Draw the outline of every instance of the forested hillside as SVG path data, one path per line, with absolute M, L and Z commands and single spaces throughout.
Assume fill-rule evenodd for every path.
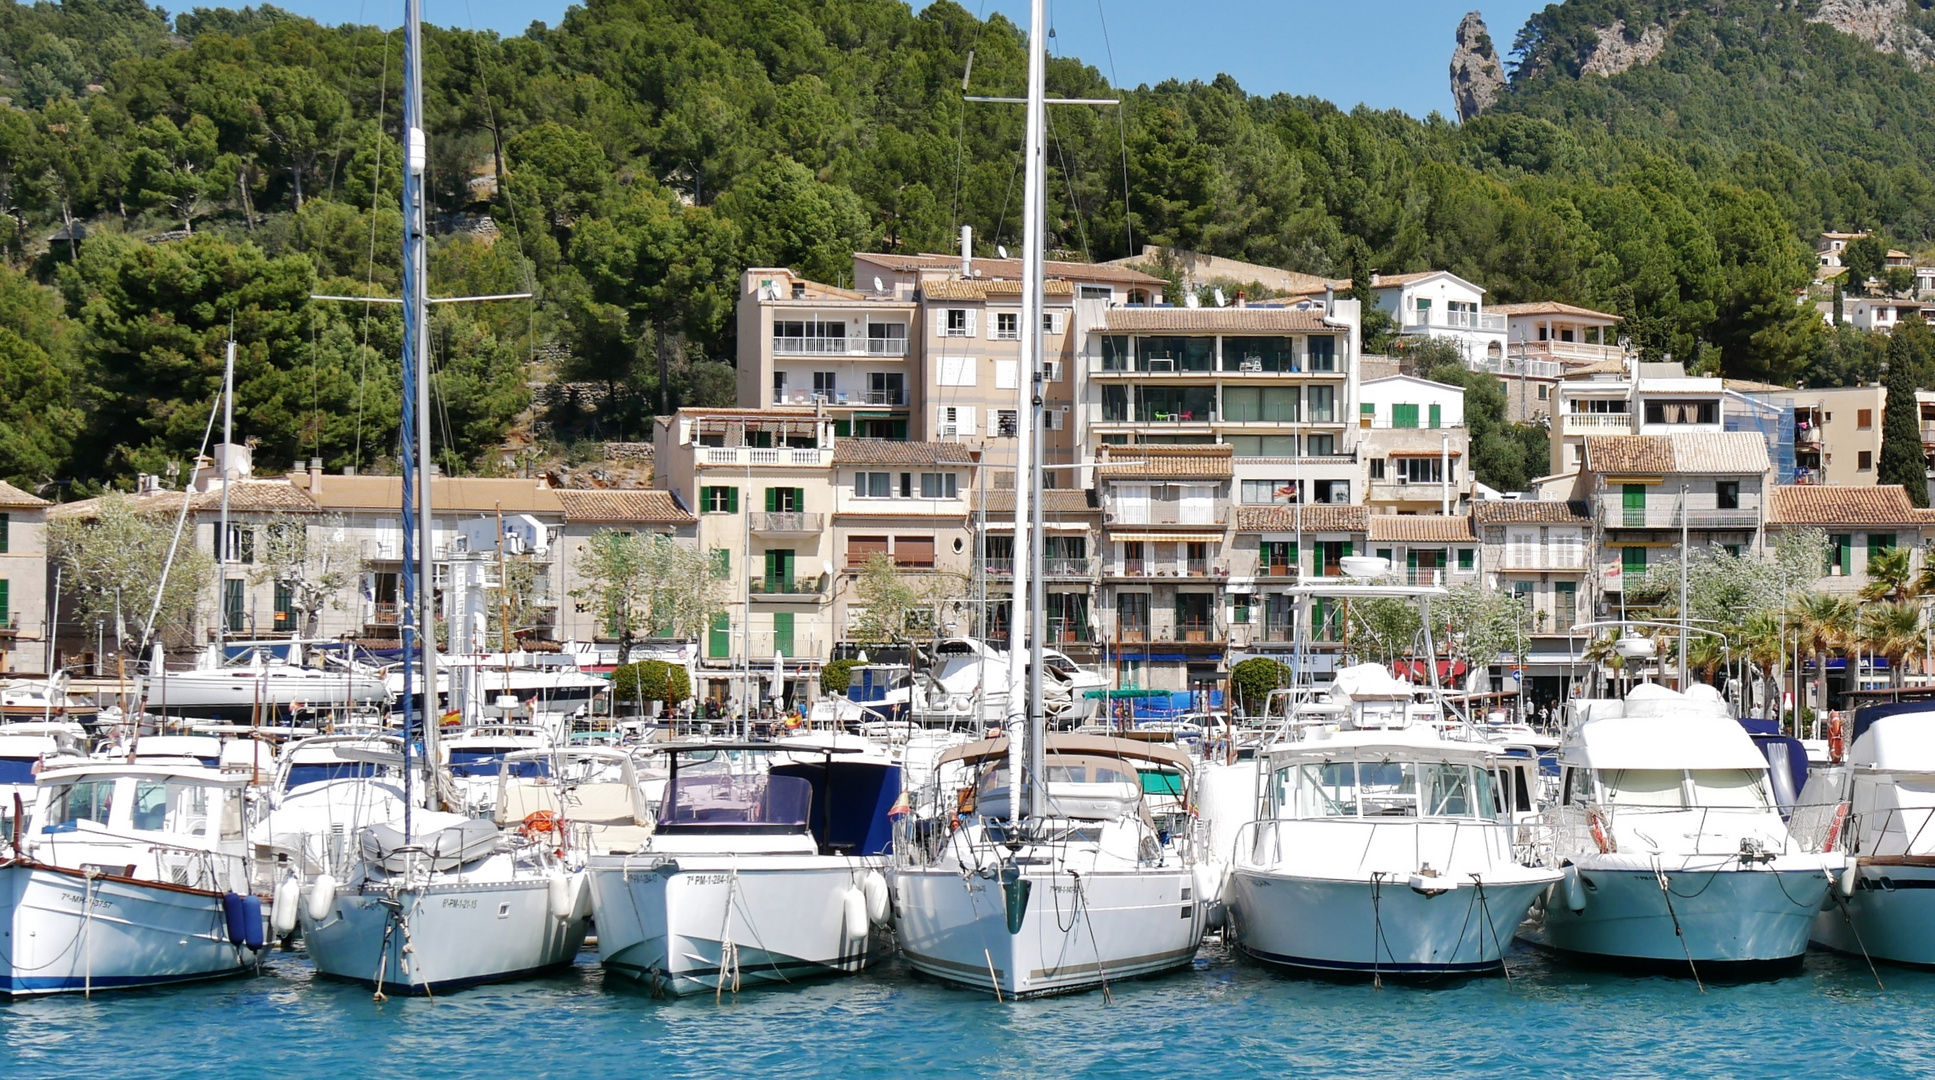
M 528 409 L 532 382 L 566 378 L 606 388 L 595 418 L 547 402 L 540 416 L 556 433 L 641 434 L 663 388 L 673 405 L 729 399 L 733 293 L 740 266 L 783 263 L 837 283 L 853 249 L 945 250 L 963 223 L 990 249 L 1019 233 L 1019 110 L 962 103 L 964 72 L 972 94 L 1018 94 L 1025 74 L 1021 32 L 998 16 L 983 24 L 951 0 L 913 11 L 895 0 L 598 0 L 515 38 L 456 30 L 426 31 L 434 295 L 535 291 L 539 300 L 436 308 L 440 440 L 449 468 L 475 468 Z M 1610 78 L 1578 75 L 1580 43 L 1619 12 L 1634 27 L 1650 16 L 1608 0 L 1570 0 L 1533 20 L 1512 88 L 1494 111 L 1465 124 L 1246 93 L 1229 78 L 1130 89 L 1121 110 L 1058 110 L 1052 119 L 1051 244 L 1075 257 L 1113 258 L 1155 241 L 1337 277 L 1444 267 L 1485 284 L 1499 301 L 1555 298 L 1624 313 L 1642 347 L 1758 378 L 1834 380 L 1851 357 L 1793 297 L 1809 280 L 1809 233 L 1824 224 L 1885 226 L 1907 240 L 1929 239 L 1931 123 L 1906 104 L 1927 94 L 1911 62 L 1790 14 L 1774 0 L 1680 15 L 1660 61 Z M 242 348 L 237 424 L 269 467 L 300 457 L 369 468 L 393 450 L 397 420 L 395 309 L 307 300 L 312 292 L 386 296 L 396 289 L 399 36 L 363 27 L 325 27 L 265 7 L 164 16 L 133 0 L 0 6 L 0 251 L 0 476 L 48 491 L 77 491 L 179 463 L 199 445 L 231 324 Z M 1050 66 L 1050 93 L 1093 96 L 1112 91 L 1096 68 L 1062 56 Z M 1779 39 L 1715 49 L 1741 36 Z

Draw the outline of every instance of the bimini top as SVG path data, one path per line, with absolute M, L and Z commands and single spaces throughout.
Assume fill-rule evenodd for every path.
M 1857 710 L 1848 756 L 1850 762 L 1880 770 L 1909 773 L 1935 773 L 1935 702 L 1915 702 L 1865 706 Z
M 1045 750 L 1050 755 L 1068 755 L 1085 754 L 1147 761 L 1193 772 L 1193 761 L 1188 754 L 1169 746 L 1106 736 L 1060 733 L 1048 735 Z M 945 750 L 938 759 L 936 766 L 958 761 L 973 765 L 1006 756 L 1008 749 L 1008 739 L 1001 737 L 962 744 Z
M 1558 756 L 1562 764 L 1600 769 L 1741 769 L 1764 770 L 1768 764 L 1743 727 L 1712 702 L 1649 684 L 1634 688 L 1633 692 L 1646 691 L 1636 702 L 1630 695 L 1621 713 L 1601 712 L 1572 729 Z

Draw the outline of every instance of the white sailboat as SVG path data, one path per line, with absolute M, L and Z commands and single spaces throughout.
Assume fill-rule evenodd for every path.
M 952 807 L 940 791 L 931 792 L 922 815 L 897 834 L 894 872 L 895 928 L 903 951 L 916 969 L 940 979 L 1018 998 L 1107 987 L 1110 980 L 1180 968 L 1192 960 L 1207 923 L 1196 879 L 1194 829 L 1181 836 L 1160 834 L 1146 813 L 1139 776 L 1160 748 L 1082 736 L 1046 739 L 1045 636 L 1041 535 L 1042 316 L 1044 238 L 1045 2 L 1032 0 L 1030 18 L 1025 158 L 1021 372 L 1017 387 L 1017 437 L 1012 641 L 1028 637 L 1028 664 L 1009 663 L 1003 740 L 947 750 L 940 759 L 971 771 L 973 790 Z
M 425 345 L 425 288 L 423 178 L 427 158 L 422 123 L 420 0 L 405 0 L 403 366 L 406 407 L 402 451 L 405 593 L 402 773 L 402 825 L 368 824 L 355 833 L 341 880 L 331 871 L 312 879 L 298 918 L 307 948 L 320 973 L 372 984 L 380 997 L 387 991 L 428 993 L 529 975 L 572 963 L 583 942 L 587 925 L 582 874 L 572 872 L 563 858 L 563 833 L 554 819 L 541 819 L 508 833 L 489 820 L 440 811 L 448 777 L 438 750 L 438 718 L 411 690 L 414 677 L 426 688 L 438 687 L 431 495 L 428 354 Z M 415 807 L 415 741 L 421 731 L 429 810 Z M 452 618 L 452 636 L 471 620 Z

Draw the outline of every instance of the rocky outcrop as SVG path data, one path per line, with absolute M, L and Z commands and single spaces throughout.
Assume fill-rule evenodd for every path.
M 1622 20 L 1616 20 L 1610 28 L 1597 28 L 1598 40 L 1581 67 L 1581 75 L 1615 76 L 1656 58 L 1665 47 L 1668 34 L 1667 28 L 1659 23 L 1648 24 L 1635 40 L 1629 39 L 1628 30 Z
M 1909 11 L 1907 0 L 1823 0 L 1810 22 L 1824 24 L 1869 43 L 1878 51 L 1897 53 L 1920 69 L 1935 62 L 1935 40 L 1908 21 Z
M 1456 29 L 1454 50 L 1450 66 L 1450 82 L 1460 122 L 1479 116 L 1496 102 L 1506 85 L 1499 58 L 1480 12 L 1472 11 L 1464 16 Z

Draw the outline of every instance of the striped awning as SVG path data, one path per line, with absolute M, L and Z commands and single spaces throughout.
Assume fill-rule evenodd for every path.
M 1117 541 L 1165 543 L 1185 543 L 1218 541 L 1222 539 L 1221 532 L 1188 533 L 1124 532 L 1111 530 L 1108 534 L 1108 539 Z

